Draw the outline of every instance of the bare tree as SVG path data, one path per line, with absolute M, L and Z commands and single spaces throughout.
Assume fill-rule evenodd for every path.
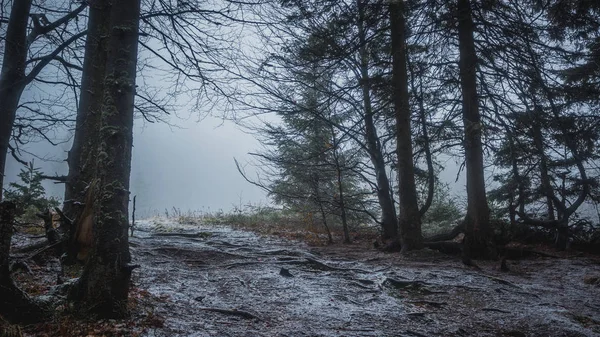
M 25 64 L 27 57 L 27 29 L 31 7 L 31 0 L 14 2 L 8 24 L 5 42 L 5 50 L 0 77 L 0 188 L 2 186 L 10 137 L 20 96 L 24 88 L 25 70 Z M 2 199 L 2 192 L 0 189 L 0 202 Z
M 50 22 L 43 16 L 31 13 L 32 3 L 27 0 L 14 2 L 11 12 L 11 16 L 6 29 L 5 50 L 0 77 L 0 186 L 2 185 L 5 166 L 18 108 L 23 107 L 27 108 L 27 104 L 20 104 L 21 97 L 27 85 L 33 82 L 47 65 L 52 61 L 56 61 L 69 68 L 74 66 L 60 56 L 63 51 L 87 33 L 85 31 L 65 34 L 66 38 L 63 39 L 45 55 L 28 58 L 28 52 L 35 41 L 41 36 L 46 36 L 60 27 L 67 24 L 84 10 L 86 5 L 82 4 L 76 9 L 68 12 L 56 21 Z M 19 135 L 26 126 L 20 125 L 17 130 Z M 32 29 L 28 28 L 31 19 Z M 39 119 L 34 119 L 26 122 L 34 122 Z M 37 52 L 41 53 L 46 49 L 42 48 L 42 50 Z M 38 133 L 43 135 L 43 131 Z

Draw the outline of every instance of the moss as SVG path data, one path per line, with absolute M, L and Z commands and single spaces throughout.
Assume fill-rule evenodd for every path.
M 105 190 L 120 191 L 126 191 L 128 190 L 124 187 L 123 183 L 117 180 L 113 180 L 111 183 L 105 184 L 104 188 Z
M 121 33 L 134 32 L 136 28 L 135 25 L 115 25 L 117 26 L 113 26 L 112 29 Z
M 106 160 L 110 157 L 109 156 L 105 151 L 100 151 L 98 154 L 98 159 L 99 161 Z M 102 146 L 103 149 L 107 147 L 106 146 Z
M 102 134 L 106 134 L 105 133 L 109 136 L 113 136 L 119 133 L 120 130 L 121 132 L 121 128 L 117 126 L 112 126 L 109 125 L 102 127 L 100 130 Z

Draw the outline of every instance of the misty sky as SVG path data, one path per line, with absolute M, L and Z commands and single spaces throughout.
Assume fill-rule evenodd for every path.
M 163 123 L 149 123 L 139 118 L 135 120 L 131 181 L 132 198 L 137 194 L 137 215 L 142 216 L 162 215 L 167 208 L 171 213 L 173 207 L 184 211 L 227 211 L 240 204 L 268 204 L 266 193 L 259 188 L 245 181 L 237 171 L 234 161 L 235 157 L 243 164 L 251 160 L 248 152 L 256 151 L 260 146 L 253 136 L 245 133 L 235 124 L 213 117 L 207 117 L 198 122 L 198 116 L 191 112 L 195 109 L 188 100 L 194 97 L 183 97 L 175 102 L 177 116 L 190 116 L 187 120 L 172 116 L 168 121 L 178 127 L 171 127 Z M 46 174 L 67 175 L 67 166 L 65 160 L 71 146 L 70 141 L 55 147 L 45 142 L 28 144 L 25 149 L 50 160 L 44 161 L 36 159 L 35 164 Z M 142 51 L 139 58 L 152 67 L 144 67 L 150 76 L 138 76 L 137 83 L 140 87 L 151 88 L 163 94 L 172 89 L 173 72 L 170 68 L 160 64 L 159 60 Z M 461 196 L 465 195 L 464 172 L 460 180 L 455 183 L 458 166 L 451 159 L 443 164 L 448 168 L 440 174 L 440 179 L 451 184 L 451 194 Z M 55 93 L 55 89 L 38 83 L 35 87 L 29 87 L 21 100 L 39 100 Z M 15 180 L 22 166 L 9 156 L 6 169 L 5 186 Z M 63 199 L 64 185 L 46 181 L 45 186 L 49 195 Z M 251 37 L 252 30 L 244 27 L 242 40 L 255 47 L 260 43 Z M 217 109 L 205 108 L 212 111 L 202 111 L 198 114 L 223 115 L 216 104 Z M 58 130 L 55 137 L 69 139 L 67 132 Z M 246 172 L 253 178 L 255 170 L 249 165 Z M 31 157 L 23 152 L 23 159 L 30 161 Z M 69 106 L 66 111 L 71 114 L 73 107 Z M 246 52 L 250 52 L 250 46 L 245 46 Z M 391 180 L 397 180 L 394 175 Z
M 243 132 L 233 124 L 213 117 L 208 117 L 199 122 L 192 120 L 171 119 L 180 128 L 173 128 L 161 123 L 148 123 L 137 118 L 135 128 L 131 183 L 132 195 L 137 195 L 137 210 L 141 216 L 149 216 L 176 207 L 184 211 L 192 210 L 213 211 L 220 209 L 227 211 L 242 201 L 244 205 L 250 202 L 254 204 L 266 202 L 266 195 L 262 190 L 246 182 L 238 173 L 234 163 L 234 158 L 246 161 L 247 153 L 259 147 L 257 141 L 250 135 Z M 42 143 L 29 146 L 29 150 L 43 157 L 66 158 L 66 151 L 70 148 L 70 144 L 65 144 L 55 147 Z M 65 162 L 41 161 L 36 159 L 35 164 L 49 174 L 67 174 L 67 166 Z M 7 183 L 16 179 L 16 175 L 22 166 L 10 157 L 7 166 Z M 63 198 L 63 187 L 50 182 L 45 182 L 48 194 Z
M 173 206 L 184 212 L 191 211 L 229 211 L 236 205 L 259 204 L 266 205 L 268 201 L 264 191 L 246 182 L 237 171 L 234 158 L 243 163 L 251 159 L 248 153 L 256 150 L 260 145 L 254 137 L 244 132 L 234 124 L 209 116 L 198 123 L 192 116 L 189 120 L 172 118 L 171 123 L 179 127 L 171 127 L 162 123 L 148 123 L 136 118 L 135 123 L 131 181 L 132 196 L 137 194 L 137 211 L 140 216 L 150 216 L 164 213 L 165 208 L 172 212 Z M 36 160 L 35 164 L 43 169 L 46 174 L 67 174 L 67 166 L 65 162 L 61 162 L 66 156 L 70 143 L 54 147 L 46 143 L 39 143 L 29 146 L 29 150 L 42 157 L 54 158 L 60 162 Z M 464 190 L 464 181 L 454 182 L 457 167 L 450 161 L 445 165 L 449 168 L 442 174 L 443 181 L 452 182 L 452 194 L 462 195 Z M 7 166 L 7 184 L 14 179 L 22 166 L 10 157 Z M 62 199 L 64 186 L 47 181 L 45 185 L 49 194 Z M 254 172 L 252 167 L 247 167 L 250 174 Z

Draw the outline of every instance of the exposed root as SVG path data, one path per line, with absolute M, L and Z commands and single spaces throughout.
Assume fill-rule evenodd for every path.
M 382 284 L 391 286 L 397 289 L 404 290 L 417 290 L 415 291 L 428 290 L 424 287 L 428 284 L 422 281 L 407 281 L 399 280 L 392 278 L 387 277 Z
M 428 243 L 435 242 L 448 241 L 453 239 L 459 235 L 459 234 L 464 232 L 464 221 L 463 221 L 455 227 L 449 232 L 431 236 L 424 239 L 425 242 L 430 242 Z
M 509 314 L 512 312 L 504 310 L 495 308 L 483 308 L 480 310 L 484 311 L 493 312 L 497 312 L 502 313 Z
M 449 304 L 446 302 L 440 302 L 421 300 L 418 300 L 414 301 L 409 301 L 405 303 L 420 305 L 428 305 L 434 307 L 439 307 Z
M 521 289 L 522 288 L 509 281 L 495 277 L 490 275 L 480 274 L 481 275 L 493 281 L 519 289 Z
M 168 232 L 166 233 L 156 233 L 152 234 L 153 236 L 164 237 L 175 237 L 194 238 L 207 238 L 211 236 L 212 234 L 206 232 L 190 233 L 180 233 Z
M 236 309 L 230 309 L 232 310 L 226 309 L 216 308 L 202 307 L 204 308 L 199 308 L 199 310 L 210 311 L 228 315 L 237 316 L 247 319 L 251 319 L 262 320 L 262 319 L 255 315 L 249 312 Z
M 330 271 L 351 271 L 361 273 L 373 273 L 370 271 L 368 271 L 356 268 L 343 268 L 330 266 L 324 263 L 312 258 L 311 258 L 306 257 L 306 261 L 314 265 L 323 270 Z

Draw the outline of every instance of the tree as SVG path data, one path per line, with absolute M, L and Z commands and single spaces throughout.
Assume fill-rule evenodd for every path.
M 108 52 L 108 44 L 104 41 L 109 34 L 110 15 L 112 6 L 110 1 L 96 1 L 90 5 L 88 23 L 88 34 L 86 39 L 80 99 L 76 119 L 75 130 L 72 147 L 68 154 L 67 161 L 69 168 L 65 189 L 63 212 L 66 216 L 74 220 L 69 231 L 69 243 L 68 256 L 71 261 L 77 254 L 75 241 L 76 225 L 80 222 L 86 190 L 95 177 L 100 140 L 100 128 L 104 95 L 105 75 Z
M 594 54 L 593 49 L 586 45 L 589 36 L 598 35 L 598 21 L 593 18 L 593 5 L 575 2 L 551 2 L 539 8 L 537 4 L 493 3 L 479 10 L 480 34 L 488 38 L 479 38 L 480 76 L 483 102 L 487 102 L 488 120 L 487 130 L 504 131 L 505 139 L 496 138 L 495 163 L 509 170 L 494 177 L 502 184 L 495 192 L 495 199 L 505 201 L 511 223 L 541 227 L 556 233 L 556 247 L 565 249 L 570 233 L 570 218 L 577 215 L 578 209 L 592 198 L 590 193 L 597 180 L 598 174 L 590 164 L 599 157 L 592 144 L 598 137 L 597 117 L 591 110 L 595 99 L 590 100 L 586 93 L 593 93 L 593 78 L 587 78 L 584 85 L 570 76 L 572 70 L 584 65 Z M 564 43 L 564 36 L 568 31 L 572 38 L 583 42 Z M 593 77 L 593 66 L 588 73 Z M 565 27 L 578 27 L 571 31 Z M 562 13 L 556 17 L 557 10 Z
M 10 137 L 21 92 L 24 90 L 24 84 L 27 53 L 27 28 L 31 6 L 31 0 L 15 1 L 12 7 L 5 40 L 5 49 L 0 76 L 0 187 L 3 186 L 4 174 Z M 2 194 L 0 190 L 0 201 L 2 201 Z
M 47 55 L 28 60 L 28 51 L 32 43 L 41 36 L 48 34 L 77 16 L 87 6 L 83 3 L 75 10 L 70 12 L 61 18 L 51 23 L 43 24 L 37 19 L 32 20 L 33 28 L 28 32 L 28 26 L 31 14 L 32 0 L 14 1 L 6 31 L 5 50 L 0 77 L 0 186 L 2 186 L 7 154 L 18 107 L 21 96 L 27 84 L 32 82 L 41 71 L 52 61 L 58 59 L 67 62 L 59 56 L 61 52 L 75 41 L 85 35 L 85 31 L 67 35 L 70 36 L 58 45 Z M 27 74 L 26 71 L 30 63 L 35 63 Z M 0 201 L 2 197 L 0 192 Z
M 490 212 L 486 195 L 483 160 L 483 150 L 481 138 L 482 128 L 477 89 L 477 57 L 474 39 L 474 25 L 470 0 L 458 0 L 456 7 L 456 18 L 458 22 L 459 57 L 460 81 L 462 97 L 462 111 L 464 127 L 464 145 L 467 182 L 467 213 L 465 221 L 465 230 L 464 253 L 467 258 L 480 257 L 495 258 L 497 253 L 492 238 L 492 231 L 490 225 Z
M 390 63 L 382 59 L 389 58 L 389 29 L 387 25 L 387 7 L 362 1 L 286 1 L 282 6 L 274 5 L 260 15 L 271 22 L 273 18 L 281 18 L 282 24 L 268 24 L 267 32 L 262 36 L 269 51 L 265 56 L 257 61 L 244 57 L 249 64 L 237 76 L 253 86 L 252 90 L 258 90 L 261 94 L 244 93 L 235 98 L 245 107 L 236 111 L 240 120 L 239 111 L 250 110 L 253 118 L 268 113 L 277 113 L 282 103 L 289 104 L 293 99 L 282 83 L 311 89 L 311 83 L 298 78 L 295 74 L 303 72 L 307 65 L 318 63 L 336 78 L 329 87 L 320 86 L 315 89 L 328 98 L 328 104 L 335 106 L 337 111 L 344 111 L 346 119 L 334 122 L 322 114 L 316 116 L 334 126 L 361 155 L 360 163 L 352 169 L 373 192 L 368 202 L 380 207 L 369 207 L 369 216 L 381 226 L 382 240 L 397 239 L 398 227 L 392 184 L 389 179 L 395 160 L 395 141 L 392 128 L 388 128 L 394 115 L 389 113 L 390 100 L 377 95 L 378 88 L 390 85 L 386 77 Z
M 390 189 L 390 184 L 386 170 L 386 165 L 381 143 L 375 122 L 375 110 L 372 103 L 372 79 L 369 73 L 369 68 L 371 65 L 369 61 L 369 45 L 367 41 L 365 5 L 365 0 L 357 0 L 358 19 L 357 23 L 359 43 L 360 63 L 360 76 L 359 83 L 361 83 L 363 100 L 364 114 L 364 133 L 366 146 L 375 172 L 377 197 L 381 208 L 381 215 L 382 237 L 384 241 L 397 239 L 398 234 L 398 220 L 395 207 Z
M 10 247 L 14 222 L 18 212 L 16 204 L 7 200 L 0 203 L 0 315 L 5 318 L 14 323 L 31 323 L 39 321 L 47 315 L 43 308 L 18 287 L 13 282 L 9 269 L 9 263 Z
M 406 9 L 403 1 L 391 2 L 389 6 L 390 16 L 391 44 L 393 59 L 393 66 L 394 106 L 396 118 L 397 158 L 398 164 L 399 198 L 400 209 L 399 216 L 400 242 L 402 251 L 405 252 L 410 250 L 423 248 L 423 240 L 421 230 L 421 215 L 418 207 L 413 158 L 411 119 L 411 113 L 409 102 L 407 59 L 407 51 L 405 34 L 406 26 L 405 19 Z
M 10 183 L 9 188 L 5 193 L 5 200 L 10 200 L 16 203 L 23 208 L 31 209 L 32 210 L 25 215 L 30 219 L 35 217 L 35 214 L 52 208 L 59 206 L 59 201 L 53 198 L 47 198 L 45 194 L 45 189 L 42 184 L 44 178 L 39 168 L 34 168 L 34 163 L 32 160 L 28 166 L 19 173 L 20 182 L 14 182 Z
M 128 227 L 129 181 L 131 166 L 132 136 L 138 39 L 140 12 L 140 0 L 127 0 L 111 8 L 107 56 L 104 79 L 104 91 L 101 111 L 100 140 L 94 182 L 89 192 L 94 194 L 93 236 L 95 241 L 90 257 L 78 282 L 71 293 L 71 297 L 79 307 L 106 317 L 121 317 L 127 314 L 127 301 L 131 274 L 133 266 L 129 265 L 130 257 L 128 242 Z
M 274 200 L 297 212 L 320 213 L 321 221 L 329 233 L 331 225 L 331 215 L 341 221 L 345 243 L 350 243 L 349 221 L 362 219 L 359 214 L 364 207 L 364 198 L 366 194 L 359 185 L 356 176 L 352 170 L 357 166 L 355 150 L 346 148 L 347 137 L 332 125 L 344 119 L 343 113 L 335 110 L 329 104 L 329 98 L 318 89 L 332 85 L 331 73 L 316 65 L 312 65 L 305 73 L 297 75 L 314 85 L 310 88 L 302 89 L 297 100 L 280 108 L 278 115 L 281 119 L 281 123 L 266 125 L 259 133 L 265 136 L 263 142 L 267 147 L 267 151 L 252 154 L 263 164 L 263 171 L 269 176 L 268 180 L 253 182 L 266 190 Z

